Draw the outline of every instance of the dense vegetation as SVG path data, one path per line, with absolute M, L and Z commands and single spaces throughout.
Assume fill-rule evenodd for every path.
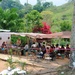
M 36 5 L 32 6 L 31 4 L 25 3 L 23 6 L 20 2 L 20 0 L 2 0 L 0 3 L 0 28 L 5 29 L 10 29 L 11 31 L 20 32 L 32 32 L 32 28 L 33 29 L 35 25 L 41 26 L 42 24 L 42 22 L 44 22 L 48 23 L 51 27 L 51 31 L 54 32 L 62 31 L 71 30 L 72 20 L 73 6 L 72 2 L 69 2 L 63 5 L 59 6 L 52 5 L 54 4 L 51 2 L 44 2 L 43 0 L 41 1 L 42 0 L 37 0 L 37 1 Z
M 0 28 L 3 29 L 9 29 L 13 32 L 31 32 L 35 30 L 32 30 L 36 27 L 37 29 L 37 27 L 39 28 L 43 27 L 43 24 L 41 23 L 45 22 L 49 25 L 50 25 L 51 32 L 57 32 L 71 30 L 72 22 L 73 6 L 72 2 L 70 1 L 67 3 L 63 5 L 59 6 L 52 5 L 54 4 L 51 2 L 46 2 L 45 0 L 45 2 L 42 0 L 37 0 L 37 2 L 33 7 L 31 4 L 27 3 L 26 2 L 23 6 L 20 2 L 20 0 L 0 0 L 1 1 L 0 4 Z M 38 31 L 41 32 L 46 31 L 44 30 L 42 31 Z

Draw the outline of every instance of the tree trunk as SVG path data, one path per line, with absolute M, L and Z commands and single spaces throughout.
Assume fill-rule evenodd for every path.
M 73 18 L 73 22 L 72 29 L 71 34 L 72 32 L 71 37 L 71 50 L 70 63 L 70 67 L 73 67 L 73 62 L 75 62 L 75 0 L 74 1 L 74 7 Z

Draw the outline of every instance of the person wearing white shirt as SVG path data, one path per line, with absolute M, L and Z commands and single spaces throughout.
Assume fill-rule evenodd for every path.
M 27 42 L 24 48 L 25 51 L 27 52 L 29 48 L 29 44 L 28 46 Z

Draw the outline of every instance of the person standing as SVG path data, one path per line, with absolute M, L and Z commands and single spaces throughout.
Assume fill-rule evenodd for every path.
M 20 38 L 18 38 L 17 43 L 16 43 L 18 47 L 21 46 L 21 42 Z

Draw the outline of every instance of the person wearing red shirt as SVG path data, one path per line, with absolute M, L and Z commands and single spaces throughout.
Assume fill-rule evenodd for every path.
M 51 60 L 53 61 L 55 57 L 55 54 L 53 46 L 51 46 L 50 51 L 50 56 L 52 59 Z

